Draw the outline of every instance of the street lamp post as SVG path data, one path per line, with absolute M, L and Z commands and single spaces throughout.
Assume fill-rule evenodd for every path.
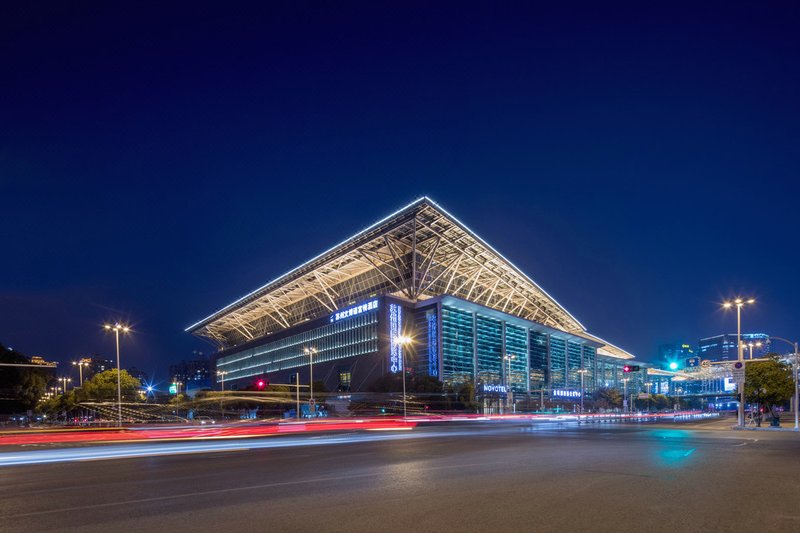
M 762 343 L 760 341 L 755 343 L 751 342 L 747 344 L 747 345 L 749 349 L 749 359 L 752 360 L 753 358 L 753 348 L 756 347 L 761 347 Z
M 70 381 L 71 383 L 71 378 L 63 377 L 62 377 L 57 380 L 63 384 L 63 392 L 65 396 L 67 393 L 67 386 Z
M 646 382 L 643 384 L 646 388 L 647 392 L 647 407 L 648 415 L 650 412 L 650 401 L 652 382 Z
M 227 371 L 217 371 L 217 373 L 220 377 L 221 375 L 221 392 L 224 392 L 224 387 L 225 375 L 229 372 Z
M 794 416 L 795 420 L 794 427 L 795 431 L 800 430 L 798 416 L 798 356 L 800 355 L 798 352 L 798 342 L 793 342 L 783 338 L 774 336 L 770 336 L 770 339 L 775 339 L 792 345 L 794 349 L 794 359 L 793 363 L 794 383 Z
M 626 414 L 629 410 L 628 397 L 628 390 L 627 385 L 629 378 L 622 378 L 623 384 L 624 384 L 623 405 L 623 410 Z
M 79 371 L 79 381 L 81 388 L 82 386 L 83 381 L 82 374 L 82 368 L 89 365 L 85 362 L 81 360 L 77 361 L 77 362 L 73 361 L 72 364 L 78 367 Z
M 120 332 L 127 333 L 130 331 L 130 327 L 116 323 L 113 326 L 105 323 L 104 329 L 108 331 L 114 331 L 116 340 L 116 352 L 117 374 L 118 410 L 118 427 L 121 427 L 122 423 L 121 396 L 121 380 L 120 357 L 120 349 L 119 336 Z
M 304 352 L 309 356 L 310 374 L 310 406 L 314 407 L 314 414 L 317 412 L 314 406 L 313 383 L 313 356 L 319 351 L 313 347 L 305 347 Z
M 738 361 L 744 364 L 743 349 L 741 338 L 741 310 L 744 305 L 752 305 L 756 301 L 752 298 L 745 300 L 741 298 L 736 298 L 733 302 L 729 301 L 723 303 L 723 307 L 727 309 L 735 305 L 737 310 L 737 356 Z M 745 401 L 744 382 L 739 386 L 740 390 L 740 395 L 738 413 L 738 427 L 744 427 L 744 405 Z
M 584 400 L 585 392 L 584 379 L 585 375 L 588 371 L 588 369 L 580 369 L 577 371 L 580 375 L 581 379 L 580 412 L 582 415 L 584 411 Z
M 516 355 L 505 355 L 504 359 L 507 363 L 506 367 L 507 369 L 505 377 L 506 393 L 506 404 L 510 403 L 509 399 L 509 395 L 511 392 L 511 361 L 515 359 Z M 513 404 L 513 410 L 515 413 L 515 404 Z
M 403 401 L 403 417 L 405 421 L 407 414 L 407 406 L 406 383 L 406 378 L 405 355 L 402 351 L 403 346 L 409 345 L 412 341 L 410 337 L 401 335 L 395 339 L 400 346 L 401 352 L 401 363 L 402 379 Z

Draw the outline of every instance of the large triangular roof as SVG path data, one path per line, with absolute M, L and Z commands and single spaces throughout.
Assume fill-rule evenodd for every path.
M 376 295 L 389 294 L 414 301 L 444 294 L 449 294 L 605 344 L 599 351 L 616 357 L 631 358 L 630 354 L 588 333 L 580 322 L 534 281 L 456 218 L 428 197 L 422 197 L 292 270 L 282 275 L 189 327 L 187 331 L 214 341 L 223 347 L 236 345 L 330 313 L 337 309 Z

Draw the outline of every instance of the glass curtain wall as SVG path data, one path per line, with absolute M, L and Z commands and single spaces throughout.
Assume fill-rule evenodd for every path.
M 547 387 L 548 370 L 547 363 L 547 335 L 534 331 L 530 331 L 530 386 L 531 390 L 539 390 Z
M 569 342 L 567 344 L 568 358 L 568 374 L 567 389 L 579 390 L 581 382 L 581 375 L 578 371 L 582 369 L 582 345 L 577 343 Z
M 550 387 L 557 388 L 566 387 L 566 341 L 550 336 L 550 342 L 551 380 Z
M 502 322 L 480 315 L 476 315 L 476 321 L 477 361 L 478 365 L 477 372 L 477 381 L 484 383 L 492 383 L 497 384 L 501 383 L 502 372 L 501 368 L 503 352 L 502 351 Z
M 308 355 L 304 353 L 304 348 L 314 348 L 318 351 L 314 356 L 314 362 L 325 362 L 355 356 L 369 354 L 377 352 L 378 324 L 378 312 L 375 310 L 317 328 L 222 357 L 217 362 L 217 369 L 226 371 L 226 380 L 237 379 L 309 365 Z
M 462 383 L 472 380 L 474 373 L 473 317 L 471 313 L 453 308 L 442 306 L 442 381 L 446 384 Z
M 527 378 L 527 329 L 507 324 L 505 334 L 505 352 L 511 359 L 505 362 L 504 370 L 507 372 L 510 366 L 510 373 L 506 382 L 514 392 L 526 392 L 527 388 L 526 384 Z

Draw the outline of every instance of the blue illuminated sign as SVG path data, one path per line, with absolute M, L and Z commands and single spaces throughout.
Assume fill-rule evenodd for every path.
M 330 322 L 335 322 L 344 319 L 359 315 L 365 312 L 377 309 L 378 307 L 378 300 L 373 300 L 368 302 L 354 306 L 345 310 L 334 313 L 330 318 Z
M 581 395 L 580 391 L 561 389 L 554 389 L 552 392 L 552 396 L 556 397 L 573 398 L 579 398 Z
M 402 345 L 399 340 L 402 334 L 402 306 L 390 302 L 389 309 L 389 325 L 390 347 L 390 369 L 392 373 L 396 373 L 403 368 L 403 356 Z
M 438 377 L 438 341 L 437 328 L 438 324 L 436 311 L 432 310 L 427 312 L 426 311 L 427 331 L 428 357 L 428 370 L 429 376 Z

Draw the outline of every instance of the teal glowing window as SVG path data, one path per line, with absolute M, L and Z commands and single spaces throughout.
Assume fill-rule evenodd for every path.
M 547 364 L 547 335 L 539 332 L 531 331 L 530 334 L 530 382 L 531 390 L 541 389 L 546 387 L 548 371 Z
M 566 341 L 554 337 L 550 337 L 551 382 L 549 386 L 556 388 L 566 387 Z
M 505 349 L 506 355 L 511 358 L 507 361 L 504 369 L 507 373 L 510 369 L 507 379 L 507 385 L 515 392 L 527 392 L 527 386 L 526 381 L 527 375 L 527 329 L 507 324 L 506 323 L 505 338 Z
M 477 314 L 476 323 L 477 363 L 478 363 L 477 374 L 477 382 L 493 384 L 500 384 L 502 380 L 501 373 L 502 355 L 502 322 Z
M 568 360 L 568 378 L 567 389 L 580 390 L 581 376 L 578 371 L 582 369 L 582 345 L 577 343 L 569 342 L 567 344 Z
M 443 306 L 442 311 L 442 381 L 448 384 L 461 383 L 472 380 L 474 373 L 473 318 L 471 313 L 457 309 Z

